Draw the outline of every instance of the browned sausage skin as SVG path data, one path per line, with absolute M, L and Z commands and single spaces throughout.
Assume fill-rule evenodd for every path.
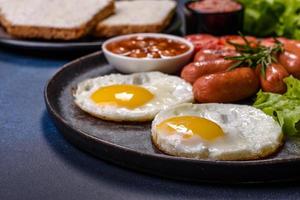
M 235 50 L 236 48 L 234 46 L 229 43 L 230 42 L 237 44 L 245 44 L 245 42 L 243 38 L 241 36 L 237 35 L 226 35 L 228 36 L 224 36 L 220 37 L 220 39 L 219 43 L 225 47 L 223 48 Z M 250 42 L 252 47 L 256 46 L 257 42 L 257 39 L 255 37 L 249 36 L 245 36 L 246 39 Z
M 284 52 L 279 55 L 279 62 L 285 67 L 287 71 L 295 77 L 299 79 L 300 79 L 300 47 L 299 43 L 291 41 L 287 41 L 285 42 L 284 43 Z
M 273 63 L 267 66 L 265 76 L 263 76 L 260 72 L 260 67 L 257 68 L 260 78 L 261 87 L 263 91 L 267 92 L 278 93 L 282 94 L 286 92 L 287 88 L 286 85 L 283 80 L 285 77 L 289 76 L 289 73 L 287 71 L 281 64 L 277 63 Z
M 234 62 L 234 61 L 225 60 L 221 58 L 222 59 L 211 60 L 207 61 L 195 62 L 191 63 L 184 67 L 181 73 L 181 77 L 188 82 L 192 84 L 193 83 L 200 77 L 204 75 L 213 74 L 213 73 L 222 72 L 226 71 Z
M 193 91 L 195 99 L 199 102 L 205 103 L 214 102 L 224 103 L 227 102 L 232 102 L 244 99 L 253 95 L 258 91 L 259 87 L 259 80 L 254 70 L 250 68 L 246 67 L 241 67 L 243 68 L 238 68 L 230 71 L 219 73 L 207 75 L 201 77 L 197 79 L 193 86 Z
M 205 61 L 219 59 L 223 58 L 227 56 L 233 56 L 240 55 L 234 50 L 229 50 L 231 49 L 225 50 L 226 49 L 220 50 L 214 50 L 208 49 L 204 49 L 197 52 L 194 58 L 194 62 Z
M 299 79 L 300 79 L 300 43 L 299 41 L 291 40 L 284 38 L 278 38 L 279 41 L 283 43 L 284 47 L 284 52 L 280 54 L 279 53 L 278 59 L 280 64 L 291 74 L 295 77 Z M 275 42 L 273 38 L 267 38 L 262 40 L 261 44 L 265 46 L 269 47 L 273 46 Z

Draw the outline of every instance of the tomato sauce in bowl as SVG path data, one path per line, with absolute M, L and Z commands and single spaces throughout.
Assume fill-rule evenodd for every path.
M 115 54 L 122 55 L 127 57 L 138 58 L 152 58 L 156 59 L 169 57 L 173 57 L 187 52 L 190 48 L 189 46 L 181 42 L 174 40 L 166 38 L 148 37 L 139 37 L 137 36 L 113 42 L 107 44 L 106 49 Z

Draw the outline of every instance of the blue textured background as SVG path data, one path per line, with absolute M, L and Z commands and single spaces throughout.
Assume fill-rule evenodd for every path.
M 56 58 L 55 52 L 51 58 L 13 51 L 1 47 L 0 52 L 0 200 L 27 199 L 33 200 L 62 199 L 66 200 L 77 199 L 115 199 L 119 200 L 126 199 L 201 199 L 205 198 L 216 199 L 300 199 L 300 182 L 293 183 L 254 185 L 232 185 L 198 184 L 173 181 L 134 172 L 108 163 L 93 157 L 79 150 L 66 141 L 53 125 L 45 109 L 43 98 L 43 90 L 46 83 L 60 66 L 71 60 L 66 58 Z M 235 173 L 231 171 L 227 173 Z

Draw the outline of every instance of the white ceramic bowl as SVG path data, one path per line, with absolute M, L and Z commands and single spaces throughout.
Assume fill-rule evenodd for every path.
M 192 43 L 185 39 L 184 38 L 172 35 L 156 33 L 139 33 L 133 34 L 118 36 L 110 39 L 103 43 L 102 48 L 105 56 L 109 63 L 119 71 L 126 73 L 130 73 L 150 71 L 160 71 L 166 73 L 173 73 L 179 71 L 184 65 L 188 63 L 192 56 L 194 51 L 194 47 Z M 133 37 L 135 36 L 163 38 L 175 40 L 183 43 L 189 46 L 189 50 L 184 53 L 179 55 L 166 58 L 134 58 L 116 54 L 111 52 L 107 48 L 107 44 L 118 41 Z

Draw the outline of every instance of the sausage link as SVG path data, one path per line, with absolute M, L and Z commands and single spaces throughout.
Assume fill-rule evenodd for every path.
M 190 83 L 194 83 L 198 78 L 204 75 L 213 74 L 213 73 L 222 72 L 226 71 L 234 62 L 229 60 L 219 59 L 215 60 L 211 60 L 207 61 L 195 62 L 189 64 L 184 67 L 181 73 L 181 77 L 185 80 Z
M 285 41 L 284 43 L 284 47 L 285 51 L 279 55 L 279 61 L 287 71 L 295 77 L 299 79 L 300 79 L 300 44 L 294 41 Z
M 247 67 L 239 68 L 226 72 L 207 75 L 201 77 L 197 79 L 193 86 L 193 91 L 195 99 L 199 102 L 207 103 L 212 102 L 217 102 L 221 103 L 232 102 L 244 99 L 253 95 L 258 91 L 259 87 L 259 79 L 254 70 Z
M 300 42 L 295 40 L 291 40 L 286 38 L 277 38 L 284 46 L 284 52 L 279 54 L 278 59 L 280 64 L 291 74 L 296 78 L 300 78 Z M 275 40 L 272 38 L 266 38 L 261 40 L 261 45 L 268 46 L 266 47 L 271 47 L 275 45 Z
M 283 80 L 285 77 L 289 76 L 289 73 L 287 71 L 281 64 L 277 63 L 273 63 L 267 66 L 265 75 L 264 77 L 261 73 L 260 76 L 260 81 L 262 90 L 266 92 L 278 93 L 282 94 L 286 92 L 287 88 L 286 85 Z M 259 72 L 260 70 L 260 68 L 262 67 L 258 67 Z
M 234 50 L 218 50 L 204 49 L 197 52 L 194 58 L 194 62 L 207 61 L 212 60 L 219 59 L 223 58 L 227 56 L 235 56 L 239 54 Z
M 192 34 L 194 35 L 189 35 L 185 36 L 186 39 L 193 43 L 196 52 L 202 49 L 215 49 L 216 46 L 218 46 L 219 38 L 208 34 Z
M 241 36 L 237 35 L 226 35 L 228 36 L 224 36 L 220 37 L 220 39 L 219 44 L 224 45 L 226 49 L 231 49 L 235 50 L 235 47 L 229 43 L 229 41 L 236 44 L 241 44 L 241 45 L 245 44 L 245 42 L 243 38 Z M 257 44 L 257 38 L 250 36 L 245 36 L 246 38 L 250 43 L 252 47 L 256 46 Z

